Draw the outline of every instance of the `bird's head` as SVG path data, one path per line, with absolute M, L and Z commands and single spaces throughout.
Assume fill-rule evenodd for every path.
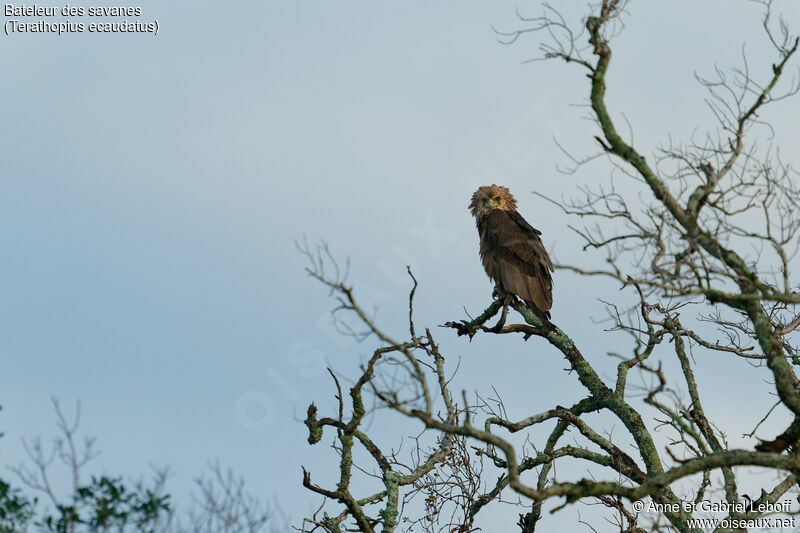
M 487 215 L 491 209 L 511 210 L 516 209 L 516 201 L 507 187 L 494 185 L 482 186 L 473 194 L 471 203 L 469 207 L 474 217 L 481 218 Z

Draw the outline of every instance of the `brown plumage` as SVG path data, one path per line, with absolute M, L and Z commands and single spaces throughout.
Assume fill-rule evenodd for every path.
M 549 257 L 539 236 L 541 232 L 530 225 L 516 210 L 516 201 L 507 187 L 494 185 L 480 187 L 473 195 L 470 210 L 475 218 L 480 238 L 480 256 L 487 275 L 495 282 L 499 296 L 517 295 L 533 310 L 549 318 L 552 305 L 552 278 L 550 272 L 554 270 Z

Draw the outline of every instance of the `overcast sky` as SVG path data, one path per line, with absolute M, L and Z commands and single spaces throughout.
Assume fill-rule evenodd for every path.
M 539 15 L 540 6 L 504 1 L 422 2 L 180 2 L 143 1 L 140 21 L 159 21 L 159 34 L 2 35 L 0 91 L 0 381 L 0 466 L 24 460 L 21 438 L 54 434 L 53 395 L 69 408 L 82 401 L 82 431 L 99 437 L 100 456 L 93 471 L 136 475 L 153 463 L 174 468 L 173 492 L 184 495 L 209 458 L 244 472 L 253 490 L 279 499 L 282 510 L 296 521 L 320 501 L 301 488 L 301 463 L 328 483 L 333 450 L 325 446 L 309 449 L 300 419 L 311 401 L 331 408 L 334 391 L 324 365 L 351 372 L 372 346 L 336 337 L 329 324 L 327 292 L 305 276 L 294 239 L 325 239 L 338 257 L 351 257 L 351 282 L 369 302 L 379 305 L 378 320 L 402 336 L 408 285 L 404 265 L 411 264 L 419 280 L 418 322 L 431 327 L 482 309 L 490 302 L 491 286 L 477 258 L 478 236 L 466 207 L 475 186 L 494 182 L 508 185 L 555 258 L 576 263 L 590 261 L 566 226 L 571 222 L 531 191 L 557 196 L 608 177 L 608 165 L 596 164 L 571 177 L 556 170 L 569 164 L 553 138 L 579 156 L 593 150 L 594 125 L 585 119 L 588 81 L 580 69 L 560 63 L 522 63 L 537 56 L 538 36 L 528 34 L 512 46 L 499 45 L 492 29 L 519 29 L 514 10 Z M 761 32 L 758 6 L 748 1 L 631 2 L 624 32 L 616 41 L 607 100 L 619 119 L 624 112 L 642 152 L 649 153 L 670 134 L 679 140 L 714 123 L 693 75 L 740 64 L 744 43 L 753 73 L 764 80 L 774 59 Z M 438 327 L 434 331 L 454 361 L 461 356 L 460 386 L 485 393 L 501 389 L 514 417 L 575 401 L 581 393 L 558 354 L 533 338 L 527 345 L 510 339 L 478 339 L 471 344 Z M 603 315 L 600 300 L 618 297 L 615 285 L 582 281 L 560 271 L 555 278 L 553 320 L 587 347 L 587 356 L 610 376 L 614 365 L 604 353 L 620 341 L 590 319 Z M 727 401 L 712 394 L 768 377 L 764 372 L 717 357 L 699 364 L 698 375 L 710 392 L 705 410 L 752 428 L 771 399 L 766 396 L 732 414 Z M 767 115 L 791 162 L 800 100 L 791 100 Z M 800 30 L 800 9 L 792 2 L 777 3 L 792 26 Z M 555 1 L 576 24 L 583 12 L 575 2 Z M 532 386 L 509 368 L 548 377 Z

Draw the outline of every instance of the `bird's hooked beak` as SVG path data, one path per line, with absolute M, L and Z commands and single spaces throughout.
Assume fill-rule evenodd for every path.
M 483 204 L 484 207 L 490 209 L 496 208 L 499 203 L 500 202 L 498 202 L 491 198 L 484 197 L 482 200 Z

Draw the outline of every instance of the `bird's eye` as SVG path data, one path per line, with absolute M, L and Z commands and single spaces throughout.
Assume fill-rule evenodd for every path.
M 499 202 L 500 198 L 501 197 L 497 196 L 493 198 L 493 200 Z

